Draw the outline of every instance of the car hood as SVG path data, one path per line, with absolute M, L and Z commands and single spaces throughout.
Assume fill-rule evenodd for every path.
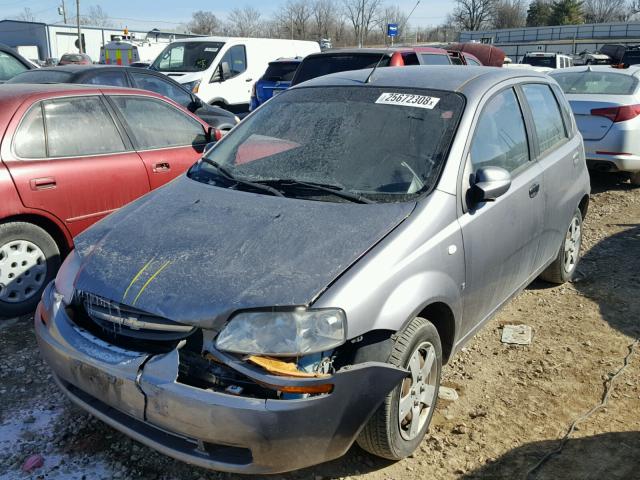
M 83 261 L 74 286 L 78 291 L 95 294 L 106 299 L 179 322 L 214 329 L 222 325 L 234 311 L 241 309 L 280 306 L 308 305 L 351 265 L 411 214 L 416 203 L 365 204 L 321 202 L 270 196 L 232 190 L 202 184 L 182 176 L 163 188 L 151 193 L 104 219 L 75 239 L 76 249 Z

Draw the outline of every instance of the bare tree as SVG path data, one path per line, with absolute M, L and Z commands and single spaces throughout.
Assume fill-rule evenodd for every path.
M 24 21 L 28 22 L 32 22 L 36 21 L 36 17 L 30 8 L 26 7 L 25 7 L 22 12 L 15 17 L 16 20 Z
M 227 21 L 230 32 L 234 35 L 245 37 L 259 36 L 261 28 L 261 13 L 256 9 L 250 6 L 246 6 L 242 8 L 236 8 L 231 11 L 227 17 Z
M 626 7 L 626 12 L 625 16 L 623 20 L 628 21 L 640 13 L 640 0 L 629 0 L 629 2 L 627 6 Z
M 314 14 L 313 6 L 309 0 L 288 0 L 276 16 L 276 20 L 280 25 L 283 36 L 290 38 L 303 39 L 307 39 L 310 33 L 312 18 Z
M 359 47 L 363 46 L 367 39 L 369 32 L 378 24 L 379 16 L 382 0 L 342 0 L 346 18 L 351 24 Z
M 87 14 L 80 16 L 80 23 L 84 25 L 88 25 L 102 27 L 112 27 L 114 24 L 107 14 L 100 5 L 90 7 Z
M 474 31 L 480 30 L 488 25 L 494 13 L 495 0 L 455 0 L 456 5 L 451 16 L 452 21 L 462 29 Z
M 408 30 L 408 15 L 398 6 L 389 6 L 382 10 L 379 19 L 379 25 L 383 38 L 387 39 L 387 24 L 394 23 L 398 25 L 398 37 L 401 38 L 405 36 Z
M 526 26 L 527 12 L 527 6 L 524 0 L 497 0 L 494 6 L 493 17 L 493 28 L 499 29 L 514 28 Z M 605 0 L 597 0 L 600 1 L 607 1 Z
M 209 35 L 213 35 L 220 32 L 222 28 L 221 22 L 212 12 L 199 10 L 193 13 L 191 21 L 187 25 L 190 32 L 196 34 Z
M 625 0 L 584 0 L 583 5 L 583 10 L 586 23 L 602 23 L 623 20 L 627 12 L 627 4 Z
M 314 25 L 315 33 L 318 39 L 331 37 L 329 32 L 331 28 L 335 23 L 336 18 L 334 5 L 332 4 L 331 0 L 315 0 L 312 5 L 312 14 Z

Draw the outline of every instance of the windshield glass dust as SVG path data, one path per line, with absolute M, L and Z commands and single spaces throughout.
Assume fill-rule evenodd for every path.
M 292 89 L 282 94 L 267 103 L 239 125 L 198 163 L 189 171 L 190 178 L 207 183 L 230 184 L 228 175 L 222 178 L 219 167 L 235 179 L 272 184 L 289 180 L 327 186 L 345 192 L 351 192 L 375 202 L 404 201 L 431 190 L 438 178 L 464 106 L 463 96 L 452 92 L 384 87 L 328 87 Z M 338 201 L 330 195 L 325 201 Z M 285 196 L 296 196 L 284 190 Z

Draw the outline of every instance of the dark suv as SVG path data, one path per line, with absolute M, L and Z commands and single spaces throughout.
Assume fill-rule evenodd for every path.
M 168 98 L 181 105 L 216 129 L 224 131 L 230 130 L 239 120 L 234 114 L 216 106 L 212 106 L 205 103 L 174 80 L 160 73 L 142 68 L 118 66 L 89 66 L 69 65 L 31 70 L 15 76 L 8 83 L 66 83 L 104 85 L 123 87 L 132 87 L 152 91 Z

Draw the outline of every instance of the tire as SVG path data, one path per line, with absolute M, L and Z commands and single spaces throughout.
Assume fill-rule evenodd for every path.
M 637 172 L 632 172 L 630 176 L 630 181 L 631 185 L 638 186 L 640 186 L 640 171 L 635 171 Z
M 431 396 L 429 407 L 422 403 L 416 408 L 421 408 L 418 425 L 413 433 L 410 427 L 414 418 L 413 409 L 409 420 L 409 411 L 406 412 L 403 422 L 408 421 L 408 425 L 401 426 L 400 411 L 400 398 L 411 398 L 410 392 L 413 386 L 418 384 L 413 376 L 406 379 L 386 396 L 382 404 L 374 413 L 361 432 L 357 440 L 359 446 L 373 455 L 392 460 L 399 460 L 408 456 L 419 446 L 428 428 L 435 409 L 439 389 L 442 366 L 442 350 L 439 335 L 434 325 L 424 318 L 416 317 L 396 338 L 387 362 L 398 367 L 407 367 L 416 351 L 426 354 L 424 358 L 429 358 L 429 351 L 434 355 L 433 365 L 426 383 L 430 387 L 425 396 Z M 426 352 L 421 349 L 427 344 Z
M 580 259 L 580 251 L 582 236 L 582 216 L 579 208 L 573 215 L 565 236 L 556 258 L 553 262 L 539 277 L 548 282 L 558 284 L 562 284 L 570 281 L 573 277 Z M 572 255 L 572 259 L 568 258 L 568 255 Z M 577 227 L 577 234 L 574 232 Z
M 47 284 L 55 277 L 61 261 L 59 248 L 53 238 L 43 229 L 33 224 L 22 222 L 12 222 L 0 225 L 0 317 L 14 317 L 30 313 L 34 311 Z

